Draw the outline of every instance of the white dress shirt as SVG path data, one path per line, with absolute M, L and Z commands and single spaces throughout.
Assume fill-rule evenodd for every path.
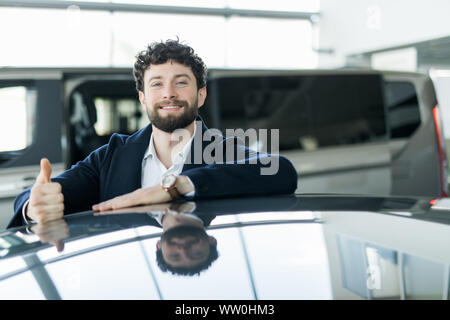
M 142 163 L 142 175 L 141 182 L 142 188 L 152 187 L 159 184 L 163 177 L 172 174 L 176 176 L 180 175 L 187 157 L 190 151 L 191 147 L 196 131 L 196 125 L 194 125 L 194 132 L 190 139 L 179 153 L 172 155 L 172 165 L 170 168 L 166 168 L 159 159 L 154 148 L 153 137 L 153 132 L 150 138 L 149 146 L 146 151 Z M 187 194 L 185 196 L 195 196 L 195 188 L 194 191 Z M 191 185 L 195 187 L 190 179 L 187 177 Z
M 203 224 L 203 219 L 202 221 L 199 217 L 191 213 L 196 210 L 196 206 L 195 202 L 189 201 L 183 203 L 183 207 L 180 211 L 168 209 L 169 210 L 159 211 L 154 211 L 147 213 L 150 217 L 154 218 L 159 224 L 162 228 L 162 222 L 164 215 L 181 215 L 192 218 L 193 219 L 199 221 Z

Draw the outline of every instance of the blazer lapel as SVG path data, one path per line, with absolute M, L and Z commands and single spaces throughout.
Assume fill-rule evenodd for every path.
M 106 184 L 108 186 L 107 190 L 106 198 L 109 198 L 128 193 L 133 191 L 141 187 L 142 165 L 142 161 L 149 144 L 149 140 L 152 132 L 151 125 L 129 137 L 127 143 L 120 147 L 115 151 L 110 164 L 108 180 Z
M 195 134 L 186 162 L 183 167 L 182 172 L 188 170 L 197 168 L 205 166 L 206 164 L 203 157 L 203 151 L 210 142 L 203 139 L 203 135 L 208 129 L 199 115 L 196 120 L 198 125 Z

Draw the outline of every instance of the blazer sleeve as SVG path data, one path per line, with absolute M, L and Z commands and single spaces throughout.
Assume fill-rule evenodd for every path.
M 257 153 L 247 148 L 237 141 L 237 139 L 234 139 L 234 155 L 236 155 L 232 161 L 216 162 L 201 167 L 193 168 L 185 171 L 181 174 L 188 176 L 194 184 L 196 191 L 194 198 L 210 198 L 247 195 L 284 194 L 294 193 L 297 188 L 297 171 L 289 160 L 283 156 L 264 153 Z M 221 144 L 226 155 L 226 141 L 230 139 L 225 139 Z M 239 159 L 239 150 L 241 150 L 244 157 Z
M 104 159 L 107 148 L 106 145 L 94 151 L 85 159 L 79 162 L 55 178 L 51 179 L 52 182 L 57 182 L 61 184 L 64 198 L 64 214 L 67 214 L 81 211 L 90 210 L 92 205 L 98 202 L 99 196 L 99 179 L 101 163 Z M 22 209 L 30 196 L 31 187 L 30 187 L 17 196 L 14 203 L 14 215 L 7 226 L 9 228 L 25 225 L 26 223 L 23 218 L 22 213 Z

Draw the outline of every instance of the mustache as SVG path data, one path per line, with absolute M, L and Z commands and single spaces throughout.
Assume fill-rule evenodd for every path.
M 161 107 L 163 105 L 168 105 L 172 104 L 175 105 L 179 105 L 183 107 L 187 107 L 188 106 L 188 102 L 184 100 L 166 100 L 162 101 L 157 103 L 156 102 L 154 106 L 157 108 Z

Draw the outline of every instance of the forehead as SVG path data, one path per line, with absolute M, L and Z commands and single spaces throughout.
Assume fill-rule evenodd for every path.
M 161 64 L 151 64 L 146 70 L 144 75 L 144 79 L 148 80 L 153 77 L 166 78 L 171 78 L 175 77 L 179 75 L 185 74 L 194 79 L 196 79 L 190 67 L 179 63 L 175 61 L 170 60 L 165 63 Z

